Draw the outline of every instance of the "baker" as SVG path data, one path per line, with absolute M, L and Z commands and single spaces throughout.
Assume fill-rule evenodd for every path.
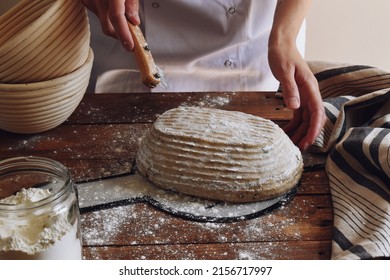
M 127 26 L 126 19 L 137 25 L 142 22 L 143 30 L 156 62 L 164 71 L 168 89 L 160 87 L 153 90 L 178 92 L 197 91 L 275 91 L 280 81 L 283 91 L 283 96 L 287 107 L 294 109 L 294 119 L 284 128 L 291 138 L 301 149 L 305 149 L 314 141 L 323 125 L 324 111 L 317 82 L 301 55 L 304 50 L 304 18 L 309 8 L 311 0 L 162 0 L 83 0 L 84 5 L 98 16 L 91 18 L 92 34 L 92 42 L 96 56 L 94 74 L 97 78 L 95 92 L 119 92 L 150 91 L 139 82 L 139 74 L 133 57 L 125 52 L 132 51 L 134 46 L 132 38 Z M 101 32 L 94 30 L 98 22 L 101 26 L 104 34 L 117 38 L 117 42 L 99 39 Z

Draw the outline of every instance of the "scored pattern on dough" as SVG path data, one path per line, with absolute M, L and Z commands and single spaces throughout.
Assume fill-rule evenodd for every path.
M 160 116 L 151 129 L 142 140 L 137 155 L 137 165 L 140 172 L 157 186 L 200 197 L 211 199 L 234 202 L 251 202 L 274 198 L 292 189 L 298 182 L 302 173 L 303 163 L 301 153 L 279 126 L 271 121 L 255 116 L 239 112 L 227 111 L 218 109 L 191 107 L 180 107 L 166 112 Z

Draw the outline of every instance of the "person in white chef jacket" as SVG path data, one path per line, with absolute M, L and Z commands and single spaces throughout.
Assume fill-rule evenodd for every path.
M 205 91 L 276 91 L 280 81 L 286 106 L 294 110 L 294 118 L 285 128 L 295 143 L 302 149 L 306 149 L 315 139 L 321 130 L 324 120 L 324 111 L 317 82 L 301 55 L 304 50 L 304 19 L 310 4 L 309 0 L 110 0 L 81 0 L 98 17 L 90 17 L 92 32 L 92 46 L 95 52 L 95 64 L 92 76 L 96 79 L 95 92 L 123 92 L 162 91 L 182 92 Z M 158 67 L 163 69 L 168 87 L 147 88 L 141 83 L 134 57 L 130 53 L 134 45 L 126 24 L 126 19 L 135 24 L 140 24 Z M 102 39 L 102 32 L 95 29 L 102 29 L 104 33 L 119 40 Z

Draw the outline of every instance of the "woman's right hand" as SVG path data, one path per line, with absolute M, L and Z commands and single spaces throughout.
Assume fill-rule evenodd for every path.
M 139 0 L 82 0 L 82 3 L 98 17 L 100 21 L 103 33 L 114 38 L 118 39 L 126 50 L 132 51 L 134 47 L 134 42 L 128 27 L 127 20 L 136 25 L 140 25 L 139 10 Z

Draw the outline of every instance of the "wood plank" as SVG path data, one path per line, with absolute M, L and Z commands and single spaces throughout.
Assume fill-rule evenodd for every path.
M 112 123 L 154 122 L 158 115 L 170 109 L 182 106 L 195 106 L 224 109 L 227 110 L 236 110 L 275 120 L 284 120 L 292 118 L 292 112 L 284 107 L 282 99 L 274 97 L 274 93 L 254 92 L 210 92 L 208 93 L 141 93 L 119 94 L 87 94 L 79 106 L 69 119 L 67 123 L 71 124 Z
M 297 241 L 295 242 L 260 242 L 238 243 L 200 244 L 169 245 L 121 246 L 84 247 L 83 255 L 85 259 L 136 260 L 238 260 L 323 260 L 330 259 L 330 253 L 331 241 Z
M 32 135 L 21 135 L 2 132 L 0 136 L 5 139 L 1 141 L 1 158 L 5 158 L 14 156 L 33 155 L 50 157 L 56 159 L 103 159 L 126 158 L 133 159 L 135 154 L 138 141 L 143 135 L 150 125 L 146 124 L 135 124 L 131 125 L 110 125 L 106 126 L 98 125 L 64 125 L 44 133 Z
M 305 195 L 322 194 L 329 194 L 330 192 L 329 180 L 324 170 L 317 170 L 313 171 L 307 171 L 303 173 L 301 180 L 301 184 L 299 189 L 298 190 L 298 194 L 300 195 L 307 194 Z
M 0 131 L 0 160 L 13 157 L 26 156 L 37 156 L 50 158 L 59 161 L 69 168 L 74 180 L 81 181 L 117 175 L 130 172 L 132 168 L 137 149 L 138 141 L 150 126 L 150 124 L 142 124 L 120 125 L 63 125 L 47 132 L 31 135 L 26 135 L 14 134 Z
M 291 202 L 268 214 L 253 219 L 229 223 L 198 222 L 187 220 L 159 210 L 145 203 L 139 203 L 82 214 L 82 232 L 85 246 L 104 246 L 108 245 L 119 246 L 154 244 L 186 244 L 209 243 L 235 243 L 312 240 L 329 240 L 331 235 L 333 214 L 330 197 L 320 196 L 296 196 Z

